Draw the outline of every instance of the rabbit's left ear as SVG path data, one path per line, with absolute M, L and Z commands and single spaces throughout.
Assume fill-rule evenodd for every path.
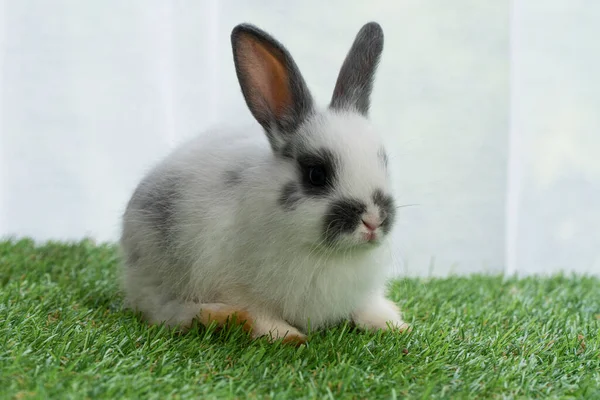
M 374 76 L 383 50 L 384 36 L 381 26 L 375 22 L 371 22 L 364 25 L 358 33 L 350 50 L 347 55 L 339 73 L 330 105 L 331 109 L 348 109 L 356 111 L 365 116 L 368 115 L 370 104 L 370 96 L 372 91 Z
M 296 129 L 313 110 L 313 100 L 305 82 L 296 64 L 286 48 L 270 35 L 255 26 L 248 24 L 240 24 L 233 29 L 231 36 L 234 62 L 239 83 L 247 105 L 254 117 L 265 130 L 273 148 L 277 149 L 286 139 L 286 135 L 293 133 Z

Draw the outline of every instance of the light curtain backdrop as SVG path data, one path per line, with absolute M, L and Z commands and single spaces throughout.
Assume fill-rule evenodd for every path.
M 395 271 L 411 275 L 483 272 L 552 273 L 560 270 L 600 274 L 600 3 L 596 0 L 451 0 L 337 0 L 333 1 L 119 0 L 0 0 L 0 236 L 30 236 L 38 240 L 78 240 L 86 236 L 102 241 L 115 241 L 119 234 L 119 219 L 129 196 L 144 172 L 179 142 L 219 122 L 240 123 L 251 121 L 238 87 L 232 63 L 229 35 L 235 23 L 253 22 L 275 35 L 290 49 L 320 104 L 328 102 L 342 60 L 360 26 L 371 19 L 382 23 L 387 39 L 373 95 L 372 117 L 385 136 L 390 149 L 395 189 L 401 203 L 418 205 L 401 209 L 392 243 L 396 256 Z

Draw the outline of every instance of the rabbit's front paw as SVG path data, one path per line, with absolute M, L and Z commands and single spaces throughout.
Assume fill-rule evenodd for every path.
M 397 305 L 388 299 L 382 298 L 376 298 L 353 314 L 352 319 L 359 328 L 367 330 L 390 330 L 400 332 L 406 332 L 412 329 L 409 324 L 402 320 L 400 311 Z

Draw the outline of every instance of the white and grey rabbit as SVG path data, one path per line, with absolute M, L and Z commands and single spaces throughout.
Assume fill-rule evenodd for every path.
M 222 325 L 236 319 L 255 337 L 265 336 L 297 344 L 305 342 L 307 330 L 324 328 L 348 319 L 366 329 L 409 329 L 396 305 L 384 297 L 386 277 L 383 261 L 390 252 L 382 244 L 393 226 L 396 208 L 390 191 L 386 151 L 368 116 L 373 80 L 383 48 L 383 31 L 377 22 L 369 22 L 361 28 L 341 68 L 330 103 L 327 108 L 317 108 L 298 67 L 285 47 L 269 34 L 250 24 L 239 24 L 231 33 L 234 65 L 245 101 L 257 123 L 255 129 L 211 131 L 181 145 L 147 174 L 133 194 L 124 213 L 121 243 L 123 258 L 123 278 L 127 307 L 139 311 L 148 323 L 188 329 L 194 319 L 203 324 L 215 323 Z

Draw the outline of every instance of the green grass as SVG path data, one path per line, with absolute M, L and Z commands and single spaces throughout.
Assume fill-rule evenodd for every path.
M 180 336 L 158 327 L 148 328 L 123 308 L 115 279 L 116 255 L 114 246 L 97 246 L 87 241 L 74 244 L 47 243 L 36 247 L 30 240 L 0 242 L 0 398 L 266 398 L 487 398 L 600 398 L 600 281 L 594 278 L 557 276 L 545 279 L 506 279 L 496 276 L 453 277 L 446 279 L 403 279 L 392 284 L 389 296 L 404 309 L 406 318 L 414 324 L 414 332 L 405 335 L 359 333 L 346 326 L 311 335 L 309 345 L 298 349 L 262 341 L 251 342 L 238 328 L 219 333 L 201 328 Z

